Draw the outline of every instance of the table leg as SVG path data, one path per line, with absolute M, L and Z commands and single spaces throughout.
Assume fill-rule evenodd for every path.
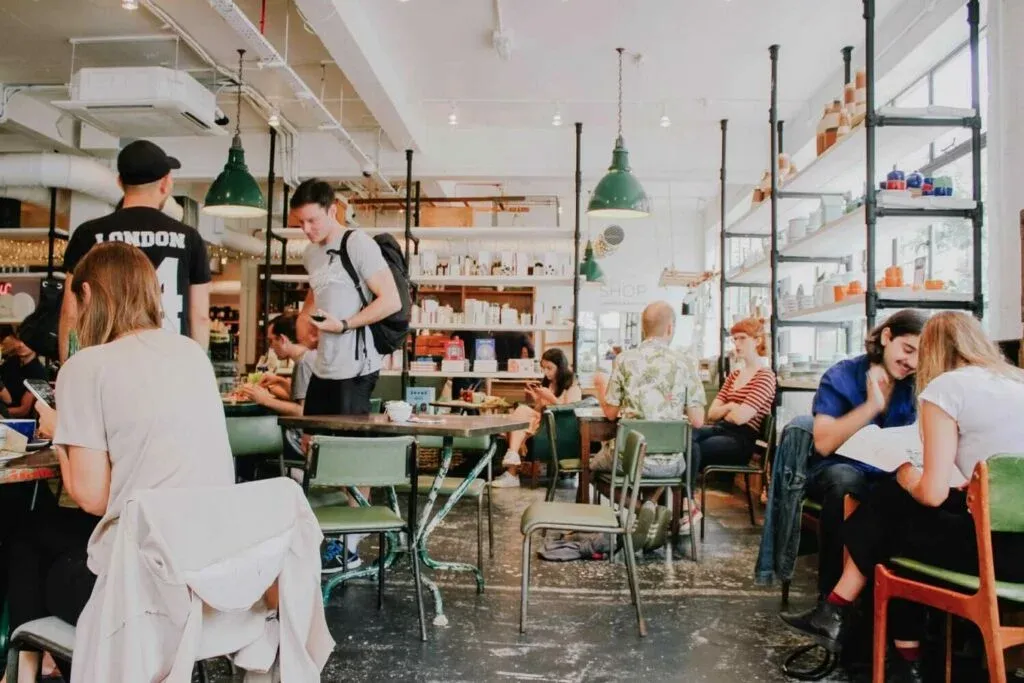
M 590 423 L 587 421 L 580 421 L 580 433 L 581 437 L 580 452 L 581 466 L 580 481 L 577 496 L 577 502 L 586 504 L 590 504 L 590 470 L 589 466 L 591 437 L 590 439 Z
M 465 563 L 438 561 L 429 556 L 427 542 L 431 534 L 463 496 L 465 491 L 491 461 L 496 451 L 497 443 L 493 438 L 489 448 L 470 473 L 448 499 L 435 516 L 431 518 L 429 514 L 436 496 L 451 463 L 453 440 L 450 436 L 443 439 L 440 468 L 433 485 L 426 505 L 418 523 L 416 540 L 422 562 L 429 568 L 453 571 L 472 572 L 476 581 L 478 594 L 484 591 L 484 578 L 481 568 Z M 434 621 L 434 625 L 447 625 L 447 619 L 443 612 L 443 603 L 437 585 L 424 580 L 434 597 L 436 615 Z

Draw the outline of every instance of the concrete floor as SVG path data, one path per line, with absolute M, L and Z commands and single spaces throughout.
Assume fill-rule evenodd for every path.
M 761 528 L 750 526 L 743 497 L 709 491 L 707 541 L 701 548 L 701 563 L 678 558 L 670 569 L 662 559 L 652 558 L 640 566 L 640 582 L 650 637 L 639 639 L 623 566 L 594 561 L 555 563 L 534 559 L 528 634 L 518 635 L 521 536 L 518 522 L 529 503 L 543 498 L 542 488 L 495 491 L 496 553 L 485 571 L 487 586 L 484 595 L 477 595 L 470 575 L 435 573 L 444 597 L 449 626 L 431 626 L 432 608 L 427 600 L 428 643 L 419 642 L 411 576 L 402 563 L 389 577 L 383 612 L 376 611 L 375 585 L 354 583 L 334 593 L 326 611 L 337 646 L 323 674 L 322 681 L 540 681 L 561 682 L 654 680 L 722 683 L 789 680 L 778 670 L 783 654 L 801 642 L 785 631 L 777 617 L 780 591 L 755 586 L 751 578 Z M 439 559 L 475 561 L 475 505 L 460 505 L 433 536 L 432 554 Z M 803 560 L 791 597 L 795 605 L 805 604 L 813 584 L 812 568 Z M 362 551 L 368 559 L 376 554 L 369 540 Z M 843 674 L 827 681 L 849 681 Z M 567 501 L 573 492 L 559 491 Z

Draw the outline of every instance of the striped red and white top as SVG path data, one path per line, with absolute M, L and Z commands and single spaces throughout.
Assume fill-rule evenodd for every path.
M 746 424 L 759 433 L 764 418 L 772 411 L 776 390 L 776 378 L 773 372 L 767 368 L 759 368 L 752 378 L 740 388 L 734 386 L 740 370 L 733 371 L 726 379 L 716 398 L 723 403 L 733 403 L 745 405 L 753 408 L 756 412 L 755 416 Z

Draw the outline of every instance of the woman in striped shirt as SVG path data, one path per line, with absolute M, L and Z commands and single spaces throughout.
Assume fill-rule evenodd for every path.
M 767 353 L 767 345 L 762 323 L 758 318 L 748 318 L 735 323 L 730 330 L 736 355 L 742 362 L 742 367 L 730 373 L 707 413 L 707 425 L 693 431 L 692 464 L 695 475 L 708 465 L 738 466 L 747 464 L 751 458 L 762 423 L 772 410 L 776 389 L 776 378 L 773 372 L 763 365 L 762 359 Z

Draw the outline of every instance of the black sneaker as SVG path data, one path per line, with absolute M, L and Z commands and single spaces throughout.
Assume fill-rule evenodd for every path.
M 337 540 L 332 540 L 325 541 L 322 551 L 322 573 L 329 574 L 340 572 L 346 569 L 354 569 L 361 566 L 361 560 L 356 552 L 347 551 L 347 564 L 343 559 L 345 556 L 346 550 L 344 544 Z
M 788 627 L 798 633 L 808 636 L 830 652 L 837 653 L 841 651 L 841 633 L 843 629 L 847 608 L 831 604 L 821 598 L 812 609 L 798 613 L 783 613 L 779 616 Z

